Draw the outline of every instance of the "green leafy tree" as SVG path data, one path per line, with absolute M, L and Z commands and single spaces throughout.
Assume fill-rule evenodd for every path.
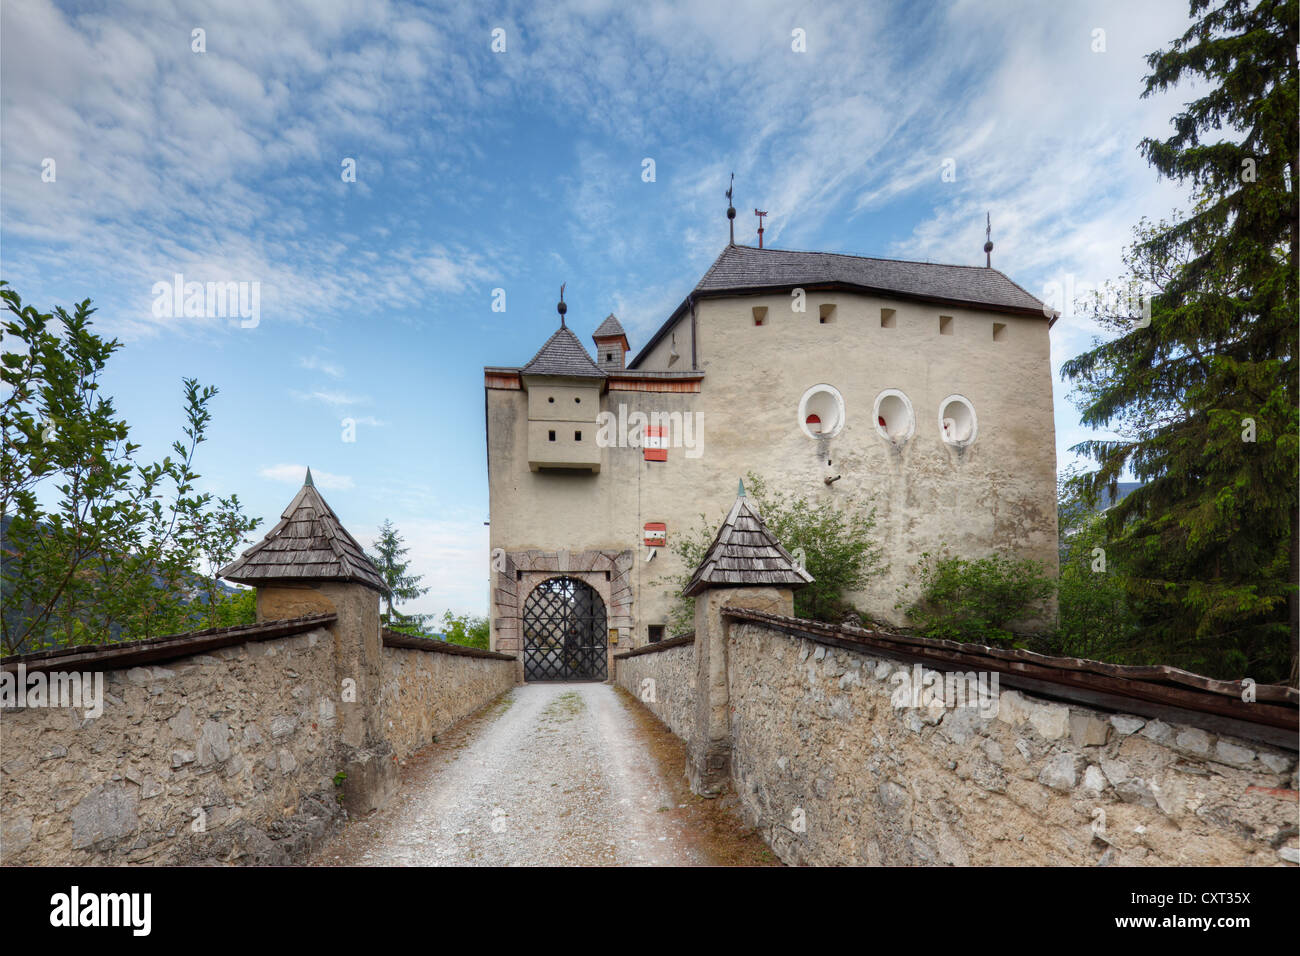
M 790 553 L 803 557 L 805 570 L 816 580 L 794 592 L 794 610 L 797 617 L 836 622 L 853 609 L 844 595 L 861 588 L 882 571 L 882 550 L 874 540 L 875 508 L 865 511 L 839 507 L 834 500 L 815 502 L 806 497 L 776 491 L 764 479 L 750 471 L 745 478 L 746 493 L 753 499 L 768 529 Z M 709 548 L 725 515 L 711 521 L 701 513 L 698 525 L 675 538 L 672 548 L 684 571 L 663 578 L 675 588 L 677 598 L 670 612 L 669 623 L 673 635 L 693 629 L 694 601 L 680 594 Z
M 10 653 L 54 645 L 145 638 L 201 625 L 206 615 L 196 597 L 212 580 L 197 567 L 200 554 L 233 552 L 260 520 L 243 517 L 237 498 L 223 499 L 214 511 L 211 494 L 195 494 L 194 457 L 211 417 L 207 406 L 218 390 L 185 379 L 185 437 L 162 462 L 137 465 L 128 425 L 100 389 L 100 375 L 120 343 L 100 337 L 92 329 L 90 300 L 46 314 L 24 305 L 17 294 L 0 281 L 0 297 L 7 310 L 0 373 L 9 391 L 0 402 L 0 425 L 4 439 L 0 459 L 0 503 L 5 537 L 0 575 L 4 596 L 0 643 Z
M 488 617 L 466 614 L 455 615 L 449 610 L 443 614 L 441 627 L 446 640 L 451 643 L 485 650 L 489 649 L 490 631 Z
M 490 643 L 490 625 L 487 617 L 469 614 L 456 615 L 447 609 L 441 619 L 442 634 L 439 638 L 450 643 L 487 650 Z M 411 618 L 403 618 L 401 622 L 389 625 L 390 630 L 413 636 L 440 639 L 428 633 L 424 624 L 413 623 Z M 420 616 L 423 621 L 431 620 L 433 616 Z
M 1300 607 L 1297 603 L 1297 483 L 1298 423 L 1296 346 L 1298 220 L 1297 213 L 1297 3 L 1293 0 L 1192 0 L 1195 23 L 1184 35 L 1150 56 L 1143 96 L 1194 80 L 1199 94 L 1174 120 L 1170 138 L 1144 140 L 1140 147 L 1158 173 L 1191 185 L 1196 201 L 1190 213 L 1153 225 L 1143 221 L 1126 261 L 1128 279 L 1151 290 L 1149 328 L 1109 315 L 1114 338 L 1063 364 L 1063 372 L 1075 385 L 1084 424 L 1115 431 L 1117 439 L 1089 441 L 1075 447 L 1099 466 L 1081 484 L 1093 501 L 1128 472 L 1145 484 L 1105 513 L 1104 531 L 1123 561 L 1141 644 L 1158 660 L 1217 676 L 1296 681 Z
M 1038 563 L 1029 559 L 1017 559 L 995 554 L 973 560 L 925 552 L 917 562 L 917 582 L 902 585 L 897 607 L 905 608 L 909 619 L 924 637 L 994 646 L 1021 646 L 1023 642 L 1013 626 L 1041 615 L 1043 603 L 1055 592 L 1055 583 Z M 915 599 L 911 597 L 914 588 L 919 594 Z
M 423 576 L 408 573 L 410 562 L 402 559 L 410 550 L 404 546 L 404 539 L 389 519 L 385 519 L 379 530 L 381 535 L 373 544 L 374 552 L 368 555 L 390 591 L 384 598 L 387 609 L 383 616 L 384 622 L 407 623 L 419 628 L 422 624 L 425 616 L 415 615 L 404 615 L 395 610 L 395 604 L 417 598 L 428 592 L 429 588 L 419 586 Z

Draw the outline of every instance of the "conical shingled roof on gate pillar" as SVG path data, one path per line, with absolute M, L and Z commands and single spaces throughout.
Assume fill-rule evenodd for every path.
M 247 550 L 237 560 L 217 573 L 228 580 L 249 585 L 264 585 L 279 581 L 295 582 L 352 581 L 386 594 L 389 590 L 362 548 L 340 523 L 337 517 L 314 486 L 308 469 L 304 485 L 282 514 L 281 521 L 259 542 Z
M 692 596 L 712 587 L 767 586 L 797 588 L 813 582 L 813 577 L 796 564 L 793 558 L 771 533 L 745 494 L 742 482 L 736 501 L 714 540 L 683 592 L 684 596 Z

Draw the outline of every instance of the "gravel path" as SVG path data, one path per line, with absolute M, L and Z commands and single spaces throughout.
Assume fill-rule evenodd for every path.
M 629 706 L 609 685 L 596 683 L 527 684 L 513 689 L 491 713 L 454 730 L 423 759 L 417 757 L 404 772 L 401 791 L 391 807 L 349 825 L 322 849 L 315 863 L 331 865 L 688 865 L 712 862 L 709 856 L 675 819 L 672 789 L 666 786 L 654 758 L 639 741 Z

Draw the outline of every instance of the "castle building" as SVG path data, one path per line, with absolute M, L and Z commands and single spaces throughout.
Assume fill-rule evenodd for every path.
M 594 358 L 571 328 L 561 299 L 560 326 L 524 366 L 484 368 L 490 513 L 492 647 L 521 656 L 523 679 L 608 679 L 612 653 L 671 637 L 669 614 L 693 568 L 683 568 L 671 548 L 675 535 L 718 527 L 734 501 L 738 478 L 752 471 L 773 491 L 847 509 L 876 510 L 875 541 L 882 547 L 885 571 L 847 599 L 876 620 L 900 623 L 899 592 L 924 552 L 977 558 L 996 552 L 1038 560 L 1055 574 L 1057 558 L 1056 471 L 1049 333 L 1055 314 L 997 269 L 747 247 L 732 243 L 632 359 L 626 332 L 612 314 L 593 330 Z

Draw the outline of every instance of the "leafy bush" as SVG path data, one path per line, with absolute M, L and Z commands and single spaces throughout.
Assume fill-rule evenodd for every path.
M 1066 474 L 1059 482 L 1059 541 L 1060 573 L 1058 586 L 1059 624 L 1055 633 L 1048 638 L 1045 653 L 1119 663 L 1140 663 L 1133 650 L 1138 621 L 1129 591 L 1126 571 L 1122 563 L 1123 548 L 1112 546 L 1103 514 L 1096 512 L 1095 502 L 1087 493 L 1078 476 Z
M 209 607 L 208 627 L 229 627 L 249 625 L 256 623 L 256 590 L 249 588 L 218 598 Z
M 428 633 L 422 624 L 409 622 L 387 624 L 388 629 L 398 633 L 444 641 L 463 646 L 488 650 L 490 642 L 490 625 L 487 617 L 469 614 L 455 615 L 449 610 L 444 612 L 442 619 L 443 632 L 440 636 Z
M 910 584 L 902 586 L 896 607 L 905 608 L 909 619 L 924 637 L 990 645 L 1016 645 L 1017 638 L 1007 625 L 1035 616 L 1042 602 L 1053 594 L 1056 585 L 1037 562 L 1027 559 L 1016 560 L 999 555 L 973 559 L 934 556 L 926 551 L 918 562 L 919 598 L 909 603 L 906 598 L 913 588 Z
M 750 471 L 745 478 L 746 491 L 770 532 L 793 555 L 803 554 L 804 566 L 815 582 L 794 591 L 794 614 L 799 617 L 837 622 L 853 607 L 844 601 L 845 593 L 860 589 L 882 571 L 882 551 L 874 541 L 875 508 L 866 512 L 839 508 L 834 500 L 810 501 L 807 497 L 774 491 L 765 480 Z M 681 560 L 684 571 L 667 579 L 675 589 L 677 599 L 669 618 L 671 634 L 689 632 L 694 626 L 694 600 L 680 595 L 709 548 L 725 515 L 711 521 L 702 513 L 697 526 L 675 538 L 672 550 Z

